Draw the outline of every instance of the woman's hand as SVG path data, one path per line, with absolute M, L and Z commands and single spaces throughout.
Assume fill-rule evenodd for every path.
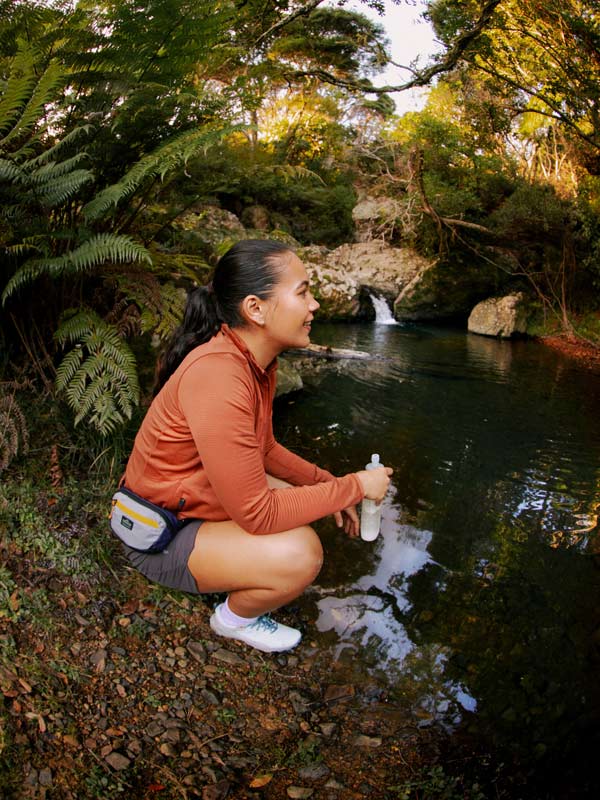
M 337 527 L 343 527 L 346 534 L 352 538 L 356 538 L 359 534 L 360 524 L 358 514 L 355 506 L 351 506 L 338 512 L 335 512 L 334 517 Z
M 394 473 L 391 468 L 382 466 L 375 469 L 367 470 L 363 470 L 356 473 L 364 492 L 365 497 L 379 503 L 382 501 L 387 491 L 390 481 L 390 476 Z

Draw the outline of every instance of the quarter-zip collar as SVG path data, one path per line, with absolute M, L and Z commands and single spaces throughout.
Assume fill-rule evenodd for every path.
M 255 374 L 259 380 L 268 380 L 273 372 L 277 369 L 277 359 L 274 359 L 265 369 L 259 364 L 251 351 L 246 344 L 227 323 L 223 323 L 221 327 L 221 333 L 229 339 L 246 358 Z

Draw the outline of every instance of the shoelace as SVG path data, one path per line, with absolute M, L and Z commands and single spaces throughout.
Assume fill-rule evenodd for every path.
M 278 623 L 271 619 L 269 615 L 262 615 L 255 622 L 248 626 L 250 628 L 262 629 L 266 630 L 270 633 L 275 633 L 278 627 Z

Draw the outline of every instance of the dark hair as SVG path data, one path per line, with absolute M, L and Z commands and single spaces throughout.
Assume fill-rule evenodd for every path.
M 208 341 L 217 334 L 223 321 L 233 328 L 245 324 L 239 310 L 242 302 L 248 295 L 255 295 L 262 299 L 269 299 L 277 282 L 277 256 L 291 251 L 288 246 L 278 241 L 249 239 L 236 243 L 221 257 L 214 271 L 211 285 L 195 288 L 188 296 L 182 324 L 177 328 L 159 362 L 154 392 L 155 396 L 191 350 Z

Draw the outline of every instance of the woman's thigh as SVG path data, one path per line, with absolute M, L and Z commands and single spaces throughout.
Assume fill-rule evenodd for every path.
M 195 579 L 200 592 L 232 591 L 255 588 L 266 589 L 275 588 L 312 572 L 314 577 L 321 567 L 323 555 L 320 540 L 311 527 L 305 526 L 279 533 L 264 535 L 252 535 L 232 521 L 218 522 L 204 522 L 198 530 L 194 547 L 189 557 L 188 567 Z

